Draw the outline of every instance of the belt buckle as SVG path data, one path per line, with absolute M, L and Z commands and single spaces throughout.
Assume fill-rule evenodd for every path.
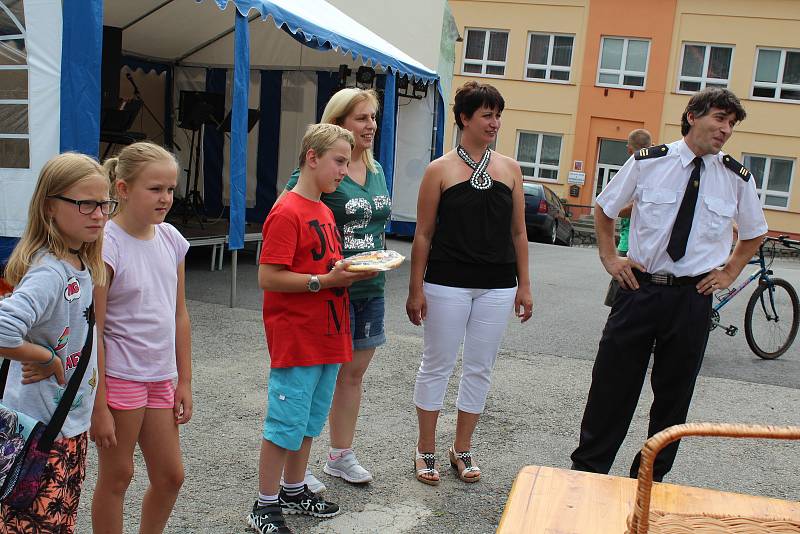
M 657 285 L 672 285 L 673 278 L 672 275 L 667 274 L 663 273 L 656 273 L 651 275 L 650 282 Z

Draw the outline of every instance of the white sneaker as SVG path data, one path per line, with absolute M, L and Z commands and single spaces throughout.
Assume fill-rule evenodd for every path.
M 322 482 L 314 476 L 310 468 L 307 468 L 305 474 L 304 482 L 307 486 L 311 492 L 316 494 L 323 493 L 326 489 L 326 487 L 323 482 Z M 284 484 L 284 479 L 282 475 L 280 483 L 283 487 Z
M 335 459 L 331 459 L 330 454 L 322 470 L 329 475 L 341 478 L 351 483 L 364 483 L 371 482 L 373 478 L 370 472 L 363 468 L 359 463 L 351 448 Z

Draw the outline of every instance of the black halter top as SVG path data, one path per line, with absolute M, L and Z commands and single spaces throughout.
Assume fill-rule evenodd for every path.
M 511 235 L 511 228 L 513 201 L 511 189 L 503 183 L 492 179 L 487 170 L 491 151 L 487 150 L 480 162 L 474 162 L 460 145 L 456 151 L 464 162 L 473 169 L 472 178 L 449 187 L 442 193 L 439 204 L 436 224 L 425 277 L 425 281 L 446 286 L 489 289 L 514 287 L 517 283 L 516 270 L 516 257 Z

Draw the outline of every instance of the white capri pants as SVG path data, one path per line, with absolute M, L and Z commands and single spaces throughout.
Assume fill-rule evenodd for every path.
M 481 289 L 451 287 L 424 282 L 423 289 L 427 305 L 427 313 L 424 322 L 424 344 L 422 360 L 417 374 L 414 393 L 414 403 L 421 409 L 431 411 L 441 411 L 448 382 L 456 362 L 460 345 L 463 340 L 463 364 L 456 405 L 459 410 L 475 414 L 483 413 L 491 381 L 491 375 L 501 341 L 512 311 L 517 288 Z

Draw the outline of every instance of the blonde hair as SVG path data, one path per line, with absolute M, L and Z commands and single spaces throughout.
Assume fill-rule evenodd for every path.
M 306 155 L 309 150 L 313 150 L 318 157 L 322 156 L 339 140 L 344 140 L 348 142 L 352 150 L 354 146 L 354 138 L 352 132 L 342 127 L 332 124 L 321 123 L 310 125 L 307 129 L 301 144 L 301 152 L 299 158 L 299 167 L 303 167 L 306 161 Z
M 154 162 L 171 162 L 178 168 L 177 160 L 174 155 L 160 146 L 150 142 L 138 142 L 124 147 L 116 157 L 109 158 L 103 163 L 103 168 L 110 181 L 112 194 L 116 199 L 116 181 L 123 181 L 129 185 L 133 184 L 145 166 Z M 120 203 L 120 208 L 115 215 L 120 213 L 124 205 L 123 199 L 118 199 Z
M 62 194 L 76 184 L 93 177 L 105 177 L 103 170 L 98 162 L 86 155 L 75 153 L 64 153 L 49 160 L 42 168 L 29 206 L 28 222 L 21 238 L 11 255 L 5 270 L 5 278 L 13 287 L 19 283 L 32 265 L 36 254 L 40 249 L 45 248 L 56 257 L 64 259 L 70 251 L 65 239 L 47 212 L 48 197 Z M 102 286 L 106 284 L 107 275 L 101 252 L 103 237 L 102 232 L 96 241 L 83 243 L 79 249 L 79 256 L 88 268 L 95 285 Z
M 346 118 L 358 104 L 367 101 L 372 104 L 377 112 L 379 108 L 379 105 L 377 93 L 371 89 L 366 90 L 358 88 L 344 88 L 333 95 L 327 104 L 325 108 L 320 122 L 342 126 Z M 377 168 L 372 149 L 363 151 L 362 158 L 368 169 L 372 172 L 376 172 Z

